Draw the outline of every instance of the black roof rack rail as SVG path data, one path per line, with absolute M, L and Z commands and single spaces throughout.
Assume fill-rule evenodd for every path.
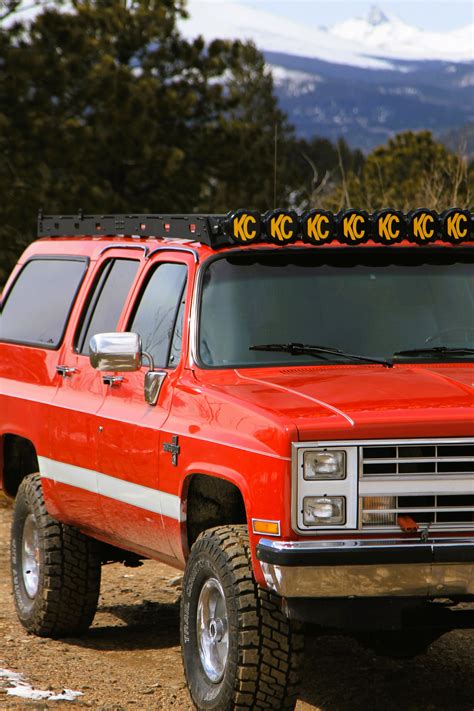
M 198 241 L 213 248 L 229 244 L 230 240 L 224 233 L 221 226 L 224 215 L 197 214 L 183 215 L 154 215 L 146 214 L 124 215 L 85 215 L 81 212 L 76 215 L 44 215 L 40 212 L 38 216 L 38 237 L 101 236 L 123 236 L 154 237 L 170 239 L 185 239 Z

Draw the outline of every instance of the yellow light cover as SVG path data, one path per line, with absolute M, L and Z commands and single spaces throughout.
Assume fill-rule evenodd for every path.
M 265 214 L 263 218 L 263 224 L 268 241 L 279 244 L 290 243 L 294 241 L 298 238 L 299 228 L 299 220 L 296 212 L 276 209 Z
M 442 226 L 442 235 L 445 241 L 455 244 L 457 242 L 471 238 L 471 230 L 472 224 L 470 212 L 467 210 L 462 210 L 453 208 L 443 213 Z
M 410 212 L 408 220 L 408 238 L 418 244 L 425 244 L 438 238 L 439 218 L 435 211 L 422 208 Z
M 301 227 L 303 241 L 312 244 L 319 244 L 332 241 L 334 237 L 334 215 L 328 211 L 313 209 L 302 216 Z
M 259 213 L 240 209 L 227 215 L 224 221 L 224 227 L 225 231 L 231 238 L 234 241 L 241 244 L 249 244 L 256 241 L 260 238 L 262 229 L 261 222 L 261 217 Z
M 368 241 L 370 234 L 370 226 L 368 213 L 362 210 L 348 209 L 343 212 L 338 216 L 339 228 L 339 237 L 340 241 L 350 244 L 362 243 Z
M 278 521 L 263 520 L 253 519 L 253 532 L 257 533 L 280 536 L 280 522 Z
M 394 242 L 399 241 L 405 237 L 406 229 L 406 224 L 404 215 L 400 211 L 389 209 L 385 209 L 374 214 L 374 239 L 385 244 L 390 244 Z

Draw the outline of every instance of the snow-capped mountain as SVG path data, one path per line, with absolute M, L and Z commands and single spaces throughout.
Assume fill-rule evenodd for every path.
M 371 68 L 396 68 L 390 60 L 397 59 L 422 60 L 438 60 L 464 62 L 474 60 L 474 22 L 463 28 L 440 33 L 427 31 L 408 24 L 391 13 L 387 13 L 375 5 L 371 10 L 367 18 L 358 18 L 340 23 L 332 27 L 312 27 L 302 22 L 295 22 L 248 5 L 231 0 L 188 0 L 189 19 L 181 23 L 181 31 L 189 37 L 200 34 L 208 40 L 218 37 L 229 38 L 251 39 L 263 50 L 320 59 L 328 62 Z
M 374 6 L 366 18 L 349 20 L 328 28 L 296 23 L 233 0 L 188 0 L 190 19 L 180 23 L 181 30 L 188 38 L 201 34 L 208 42 L 216 37 L 250 39 L 263 51 L 274 78 L 275 88 L 281 104 L 299 134 L 309 138 L 315 135 L 324 136 L 334 140 L 343 135 L 351 145 L 369 150 L 399 131 L 428 129 L 441 136 L 474 121 L 474 25 L 440 34 L 411 26 L 394 15 Z
M 434 59 L 452 61 L 468 61 L 474 59 L 474 23 L 462 28 L 445 32 L 432 32 L 415 27 L 403 21 L 393 14 L 385 12 L 377 6 L 373 6 L 367 18 L 358 18 L 337 24 L 330 29 L 331 35 L 350 42 L 357 42 L 363 46 L 366 52 L 379 56 L 421 60 Z
M 347 39 L 334 37 L 324 28 L 309 27 L 302 23 L 294 22 L 248 5 L 230 0 L 188 0 L 189 19 L 179 23 L 182 33 L 190 38 L 201 34 L 208 42 L 215 38 L 232 38 L 253 41 L 262 50 L 316 58 L 331 62 L 335 61 L 356 66 L 382 67 L 387 66 L 383 60 L 362 56 L 360 44 Z

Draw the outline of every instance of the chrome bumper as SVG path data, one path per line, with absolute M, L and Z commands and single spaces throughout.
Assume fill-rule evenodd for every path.
M 474 595 L 474 538 L 444 539 L 424 541 L 410 539 L 307 541 L 290 542 L 261 539 L 257 547 L 257 555 L 268 587 L 283 597 L 347 598 L 364 597 L 432 597 L 469 596 Z

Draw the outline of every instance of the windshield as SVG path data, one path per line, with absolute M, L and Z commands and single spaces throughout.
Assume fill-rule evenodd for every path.
M 217 258 L 204 268 L 199 335 L 199 352 L 202 365 L 220 367 L 285 364 L 315 364 L 353 362 L 332 353 L 316 361 L 310 353 L 293 353 L 249 349 L 258 344 L 314 344 L 366 356 L 389 359 L 397 352 L 409 349 L 430 349 L 442 346 L 450 348 L 474 349 L 474 253 L 437 250 L 420 254 L 419 250 L 363 250 L 345 250 L 305 251 L 280 253 L 263 252 Z M 473 360 L 472 352 L 448 353 L 440 352 L 403 355 L 400 360 Z

